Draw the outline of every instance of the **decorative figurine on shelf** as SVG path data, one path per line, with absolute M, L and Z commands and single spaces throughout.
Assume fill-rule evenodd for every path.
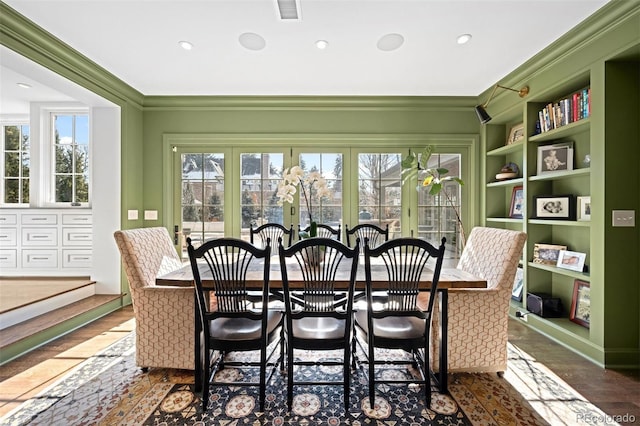
M 500 173 L 496 174 L 496 180 L 500 181 L 505 180 L 517 178 L 519 175 L 519 168 L 517 164 L 511 162 L 506 164 L 501 168 Z
M 591 159 L 590 154 L 586 154 L 584 157 L 583 161 L 583 165 L 586 167 L 590 167 Z

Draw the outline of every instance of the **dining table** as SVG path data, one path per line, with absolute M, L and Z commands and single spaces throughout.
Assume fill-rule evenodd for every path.
M 448 393 L 447 376 L 448 372 L 447 361 L 448 316 L 448 290 L 463 288 L 487 288 L 487 281 L 460 269 L 448 267 L 442 267 L 438 283 L 439 301 L 439 313 L 440 335 L 438 373 L 433 376 L 441 393 Z M 156 286 L 194 286 L 194 282 L 191 264 L 187 263 L 180 268 L 165 274 L 156 277 Z M 282 277 L 278 256 L 272 256 L 269 261 L 269 288 L 276 297 L 281 297 L 282 285 Z M 263 288 L 264 259 L 256 259 L 247 273 L 246 282 L 247 287 Z M 372 259 L 371 267 L 372 271 L 372 288 L 381 287 L 387 282 L 387 274 L 385 265 L 377 259 Z M 365 285 L 365 274 L 364 257 L 360 256 L 357 270 L 355 294 L 364 295 Z M 346 261 L 344 268 L 338 268 L 335 279 L 336 288 L 347 288 L 349 284 L 349 268 Z M 213 282 L 210 270 L 206 263 L 199 263 L 199 273 L 204 288 L 213 288 Z M 287 272 L 290 287 L 294 288 L 302 285 L 302 276 L 294 273 L 298 268 L 293 268 Z M 421 282 L 426 288 L 430 288 L 433 271 L 425 269 L 421 278 Z M 292 258 L 286 262 L 295 262 Z M 196 329 L 196 336 L 200 333 Z

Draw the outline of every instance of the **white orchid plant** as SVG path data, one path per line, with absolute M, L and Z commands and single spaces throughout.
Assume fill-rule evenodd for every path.
M 313 219 L 311 201 L 314 196 L 320 199 L 324 197 L 328 197 L 330 194 L 326 181 L 318 171 L 306 172 L 299 166 L 294 166 L 289 169 L 284 169 L 282 181 L 278 184 L 277 196 L 279 200 L 277 204 L 282 205 L 286 202 L 292 204 L 294 200 L 294 196 L 299 189 L 306 205 L 310 223 L 309 237 L 317 236 L 317 224 Z

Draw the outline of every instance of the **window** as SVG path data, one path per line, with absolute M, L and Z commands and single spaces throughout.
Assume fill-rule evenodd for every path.
M 300 167 L 307 172 L 319 172 L 325 180 L 330 193 L 328 197 L 320 199 L 312 194 L 311 199 L 309 200 L 313 218 L 315 222 L 329 225 L 335 228 L 342 223 L 342 181 L 343 159 L 342 154 L 338 153 L 303 153 L 299 155 Z M 304 201 L 300 198 L 299 207 L 299 224 L 303 229 L 310 225 L 308 212 Z
M 182 217 L 182 231 L 185 237 L 191 237 L 196 247 L 201 242 L 211 238 L 218 238 L 224 236 L 224 215 L 225 169 L 223 153 L 186 153 L 181 155 L 182 173 L 181 185 L 182 189 L 181 207 Z M 183 242 L 183 252 L 186 252 L 186 238 Z
M 3 167 L 2 202 L 6 204 L 29 204 L 30 150 L 30 139 L 29 126 L 21 124 L 3 125 L 2 137 L 3 159 Z
M 389 224 L 390 239 L 401 233 L 402 198 L 401 183 L 401 153 L 359 153 L 358 158 L 358 186 L 359 196 L 358 213 L 359 223 L 367 223 L 374 224 L 383 228 Z
M 53 153 L 53 203 L 70 203 L 74 205 L 88 204 L 90 200 L 89 135 L 89 118 L 87 114 L 72 114 L 52 113 Z
M 259 226 L 265 223 L 278 223 L 284 225 L 283 207 L 278 205 L 277 188 L 282 177 L 284 156 L 280 151 L 270 153 L 240 153 L 240 174 L 241 184 L 240 188 L 241 222 L 241 232 L 243 238 L 248 239 L 251 224 Z

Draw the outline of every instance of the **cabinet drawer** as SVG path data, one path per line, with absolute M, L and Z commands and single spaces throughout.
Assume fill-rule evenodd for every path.
M 23 214 L 21 217 L 21 223 L 24 225 L 53 225 L 57 224 L 57 214 Z
M 92 225 L 92 214 L 62 214 L 62 225 Z
M 13 269 L 17 267 L 17 250 L 0 250 L 0 268 L 11 268 Z
M 22 245 L 31 247 L 34 246 L 57 246 L 57 228 L 22 228 Z
M 62 264 L 63 268 L 91 268 L 92 264 L 92 252 L 89 250 L 63 250 L 63 257 Z
M 17 242 L 17 228 L 0 228 L 0 244 L 3 246 L 16 246 Z
M 62 239 L 63 237 L 62 246 L 90 246 L 92 243 L 92 232 L 91 228 L 63 228 L 62 233 Z
M 22 267 L 26 269 L 47 268 L 57 268 L 58 263 L 57 258 L 57 250 L 38 250 L 28 249 L 22 251 Z
M 17 214 L 0 213 L 0 226 L 5 225 L 16 225 L 17 223 Z

